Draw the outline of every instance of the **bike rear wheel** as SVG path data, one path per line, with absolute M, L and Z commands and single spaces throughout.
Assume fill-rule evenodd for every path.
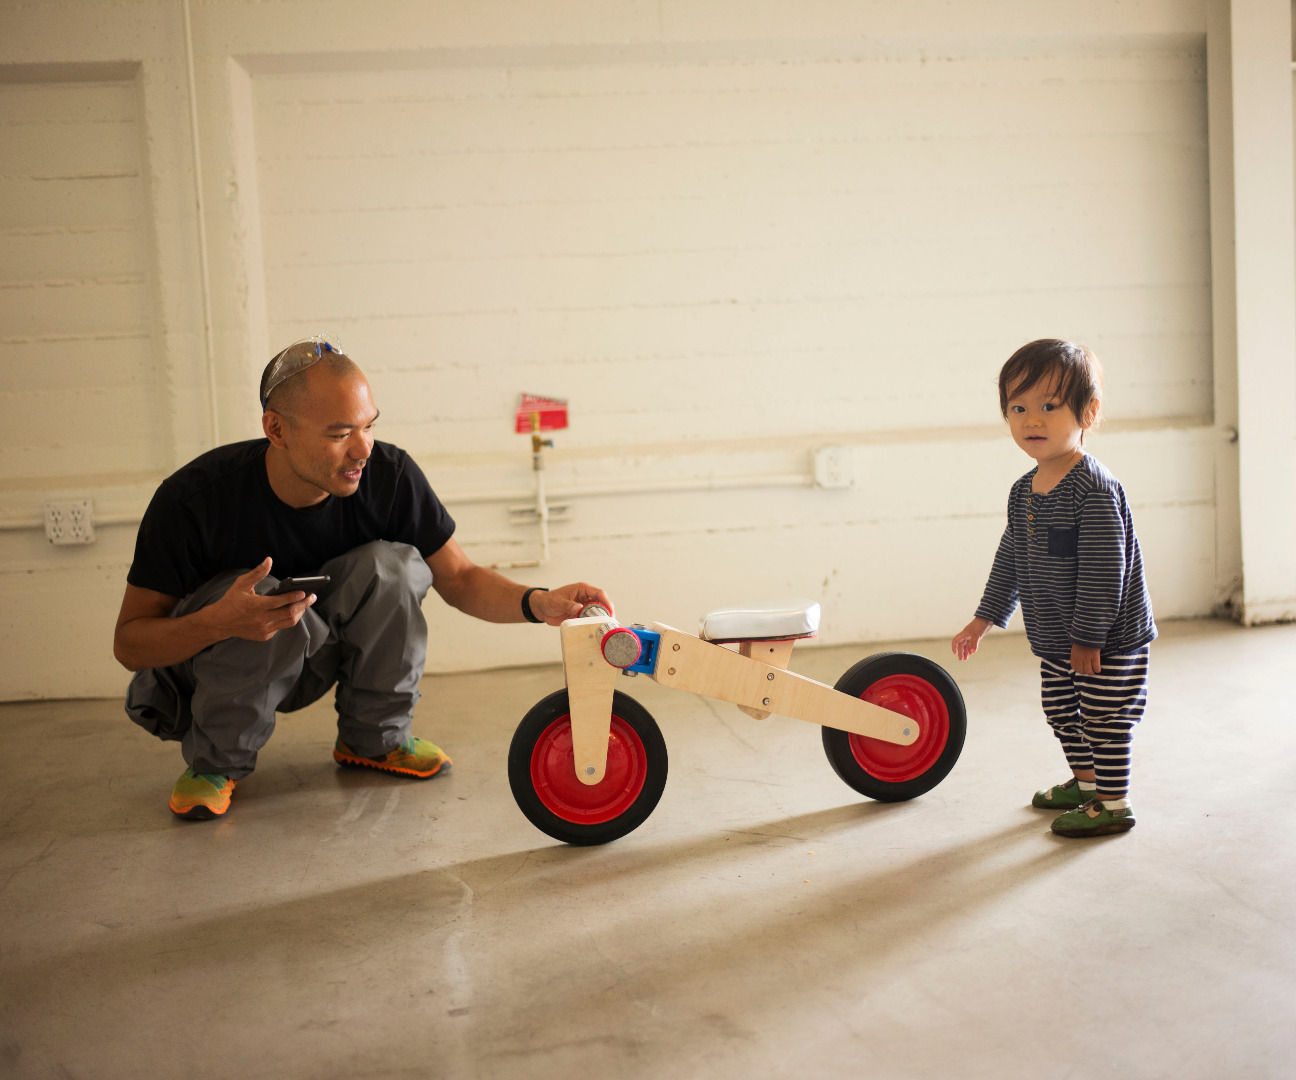
M 947 776 L 961 753 L 966 733 L 966 711 L 962 696 L 952 677 L 935 662 L 915 654 L 892 652 L 865 658 L 850 669 L 835 683 L 835 689 L 909 717 L 919 723 L 920 736 L 911 746 L 903 746 L 826 727 L 822 731 L 824 749 L 830 764 L 844 782 L 864 796 L 883 802 L 904 801 L 928 792 Z

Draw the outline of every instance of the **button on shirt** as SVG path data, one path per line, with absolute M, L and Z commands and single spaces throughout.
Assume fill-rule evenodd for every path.
M 1127 653 L 1149 643 L 1157 634 L 1144 576 L 1141 554 L 1126 496 L 1119 482 L 1093 457 L 1086 455 L 1048 494 L 1031 491 L 1036 469 L 1014 483 L 1008 501 L 1008 520 L 976 615 L 1004 628 L 1019 602 L 1032 652 L 1043 658 L 1069 662 L 1072 644 L 1096 648 L 1108 655 Z

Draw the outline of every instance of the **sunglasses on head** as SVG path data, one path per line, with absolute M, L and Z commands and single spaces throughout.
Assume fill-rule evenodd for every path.
M 295 342 L 282 350 L 272 359 L 265 372 L 260 390 L 260 401 L 264 411 L 270 396 L 277 387 L 290 378 L 311 367 L 327 354 L 345 355 L 342 348 L 329 342 L 319 335 Z

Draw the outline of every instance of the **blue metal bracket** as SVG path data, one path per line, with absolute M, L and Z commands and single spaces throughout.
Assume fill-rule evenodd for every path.
M 655 671 L 658 649 L 661 637 L 660 633 L 636 626 L 630 628 L 640 640 L 641 646 L 640 658 L 636 663 L 624 669 L 625 673 L 644 674 L 652 675 Z

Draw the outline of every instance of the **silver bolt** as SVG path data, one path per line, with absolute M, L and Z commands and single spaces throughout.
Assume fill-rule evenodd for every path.
M 588 766 L 585 771 L 587 776 L 593 776 L 596 772 L 596 768 L 592 766 Z
M 773 681 L 775 677 L 773 672 L 767 673 L 767 681 Z
M 912 729 L 908 728 L 904 728 L 902 732 L 903 736 L 908 737 L 912 734 Z
M 771 699 L 767 697 L 762 699 L 762 704 L 765 706 L 769 706 L 771 703 Z

